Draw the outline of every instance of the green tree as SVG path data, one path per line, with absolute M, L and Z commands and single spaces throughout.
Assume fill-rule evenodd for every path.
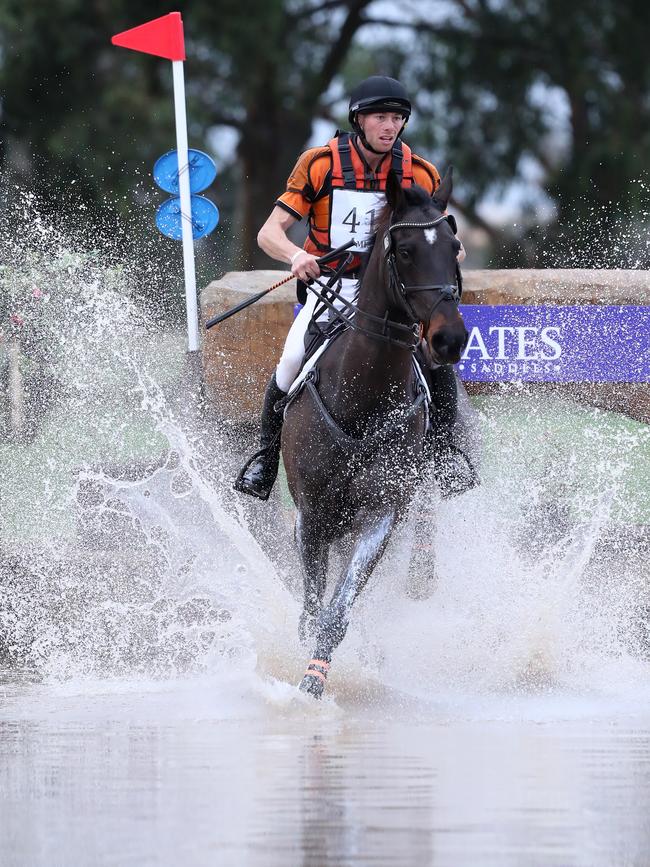
M 404 61 L 404 75 L 420 82 L 423 107 L 434 105 L 429 120 L 420 124 L 421 135 L 439 143 L 444 129 L 445 150 L 458 167 L 462 190 L 458 201 L 471 219 L 480 224 L 475 207 L 488 190 L 503 189 L 521 176 L 527 160 L 538 168 L 542 188 L 556 205 L 557 221 L 551 227 L 529 229 L 529 245 L 518 243 L 501 251 L 501 261 L 645 267 L 650 263 L 644 238 L 648 205 L 647 174 L 650 163 L 650 68 L 645 59 L 647 38 L 643 24 L 648 8 L 639 0 L 575 0 L 569 9 L 561 0 L 519 0 L 515 3 L 490 0 L 450 0 L 444 20 L 433 23 L 426 17 L 413 21 L 419 49 Z M 419 59 L 425 51 L 430 60 L 424 71 Z M 637 231 L 630 234 L 630 223 L 637 221 Z
M 290 169 L 309 137 L 314 117 L 325 111 L 322 100 L 336 75 L 341 71 L 357 33 L 364 23 L 363 13 L 371 0 L 350 0 L 315 3 L 286 0 L 251 0 L 244 10 L 236 0 L 225 0 L 220 5 L 201 4 L 193 18 L 193 49 L 203 61 L 199 79 L 210 82 L 210 87 L 202 92 L 204 114 L 215 122 L 234 127 L 240 134 L 238 151 L 241 192 L 239 199 L 243 253 L 246 261 L 252 265 L 268 264 L 268 259 L 257 249 L 256 236 L 260 223 L 283 188 Z
M 414 96 L 416 111 L 406 139 L 441 165 L 452 162 L 457 166 L 457 207 L 492 236 L 499 262 L 648 265 L 648 255 L 641 227 L 648 207 L 647 170 L 650 163 L 650 69 L 645 60 L 645 7 L 640 0 L 575 0 L 569 11 L 559 0 L 452 0 L 443 3 L 415 0 L 385 27 L 379 26 L 387 5 L 369 0 L 254 0 L 247 4 L 186 0 L 183 9 L 188 56 L 187 77 L 191 144 L 207 149 L 211 129 L 222 124 L 238 132 L 237 165 L 220 169 L 216 197 L 224 215 L 218 243 L 239 242 L 237 267 L 268 265 L 268 260 L 256 248 L 255 235 L 283 185 L 292 163 L 309 138 L 314 118 L 331 116 L 333 85 L 379 72 L 403 78 Z M 110 46 L 110 35 L 173 10 L 178 4 L 146 0 L 86 4 L 80 0 L 0 0 L 0 88 L 3 95 L 0 144 L 5 179 L 16 177 L 47 196 L 53 209 L 69 212 L 72 193 L 66 184 L 75 180 L 76 199 L 88 203 L 102 219 L 123 219 L 137 206 L 161 200 L 148 175 L 154 158 L 174 145 L 170 69 L 163 61 Z M 514 181 L 527 182 L 526 167 L 534 166 L 558 217 L 554 225 L 539 227 L 533 207 L 526 232 L 508 237 L 477 209 L 487 192 L 506 191 Z M 630 239 L 629 222 L 637 224 L 636 239 Z
M 2 155 L 5 172 L 35 189 L 58 210 L 65 212 L 65 198 L 73 192 L 76 200 L 99 204 L 110 193 L 117 207 L 145 169 L 145 160 L 168 146 L 174 117 L 163 64 L 136 62 L 109 44 L 111 34 L 133 23 L 133 12 L 144 19 L 164 13 L 164 3 L 146 0 L 131 5 L 121 0 L 108 4 L 67 0 L 44 4 L 34 0 L 4 0 L 0 6 L 0 39 L 2 110 Z M 76 190 L 68 190 L 66 185 L 73 180 Z
M 74 0 L 43 5 L 39 0 L 5 0 L 0 13 L 2 67 L 4 164 L 47 196 L 56 208 L 63 186 L 72 179 L 78 183 L 77 195 L 97 205 L 109 195 L 124 202 L 123 211 L 131 206 L 134 179 L 147 173 L 150 162 L 170 145 L 173 117 L 170 70 L 162 61 L 110 46 L 111 34 L 173 10 L 176 5 L 144 0 L 94 5 Z M 260 221 L 282 189 L 290 167 L 307 140 L 321 98 L 344 63 L 370 0 L 343 0 L 314 3 L 285 0 L 254 0 L 246 5 L 227 0 L 219 4 L 190 0 L 183 7 L 188 58 L 188 89 L 191 143 L 203 148 L 210 128 L 223 123 L 239 131 L 236 205 L 243 263 L 251 266 L 264 260 L 254 241 Z

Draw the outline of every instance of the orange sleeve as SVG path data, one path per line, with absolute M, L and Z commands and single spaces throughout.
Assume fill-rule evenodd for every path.
M 322 187 L 327 172 L 330 153 L 328 148 L 317 147 L 305 151 L 299 158 L 288 178 L 285 192 L 276 200 L 276 204 L 299 219 L 307 216 L 315 199 Z
M 412 159 L 413 178 L 415 182 L 429 192 L 429 194 L 433 194 L 440 184 L 440 176 L 435 166 L 417 155 L 413 154 Z

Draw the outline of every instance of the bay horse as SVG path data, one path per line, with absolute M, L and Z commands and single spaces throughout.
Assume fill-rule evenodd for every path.
M 468 337 L 458 306 L 460 293 L 457 259 L 460 246 L 445 211 L 453 188 L 451 166 L 432 197 L 418 185 L 403 189 L 394 173 L 388 175 L 386 191 L 387 204 L 380 217 L 374 241 L 349 324 L 324 352 L 306 378 L 305 385 L 287 405 L 281 447 L 289 488 L 297 509 L 295 533 L 304 578 L 304 606 L 300 622 L 301 639 L 313 642 L 314 652 L 299 689 L 320 699 L 334 651 L 345 636 L 353 604 L 382 555 L 396 524 L 404 516 L 423 468 L 423 453 L 429 417 L 424 389 L 414 365 L 414 351 L 422 336 L 435 363 L 457 363 Z M 352 550 L 328 604 L 324 601 L 329 548 L 333 542 L 349 536 Z

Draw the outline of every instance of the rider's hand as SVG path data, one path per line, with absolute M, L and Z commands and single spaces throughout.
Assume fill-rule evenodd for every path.
M 461 246 L 459 251 L 457 255 L 457 261 L 459 264 L 463 262 L 466 257 L 466 251 L 461 241 Z
M 316 257 L 304 250 L 301 250 L 292 261 L 291 271 L 293 275 L 304 282 L 309 282 L 311 279 L 320 277 L 320 268 Z

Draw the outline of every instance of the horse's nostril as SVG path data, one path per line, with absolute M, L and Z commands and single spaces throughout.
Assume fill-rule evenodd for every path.
M 446 361 L 455 362 L 459 360 L 461 354 L 467 344 L 468 336 L 466 329 L 459 331 L 456 329 L 448 329 L 444 328 L 433 334 L 431 340 L 431 345 L 434 352 L 441 360 Z

